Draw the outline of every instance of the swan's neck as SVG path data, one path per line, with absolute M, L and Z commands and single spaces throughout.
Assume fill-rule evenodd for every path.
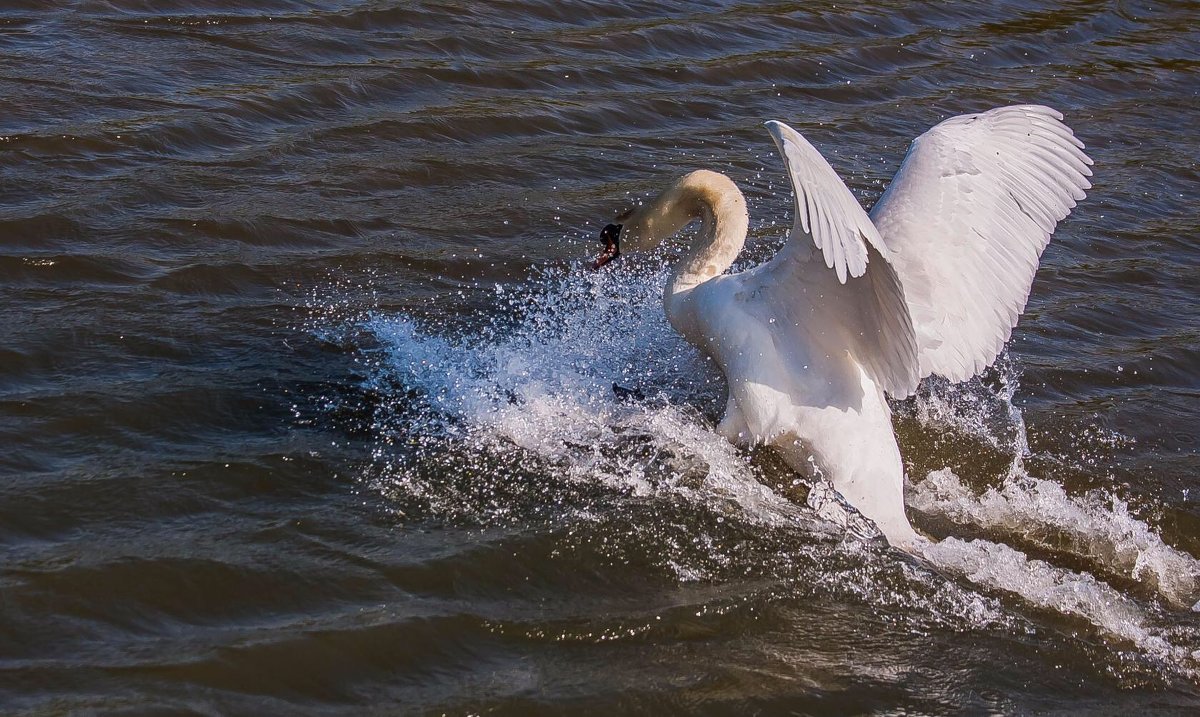
M 748 226 L 748 216 L 744 197 L 732 180 L 718 172 L 696 171 L 684 178 L 668 194 L 678 207 L 692 218 L 698 218 L 701 222 L 700 230 L 695 240 L 675 267 L 665 290 L 664 301 L 668 317 L 677 330 L 686 335 L 691 335 L 694 323 L 688 298 L 691 289 L 725 272 L 738 256 L 744 244 Z

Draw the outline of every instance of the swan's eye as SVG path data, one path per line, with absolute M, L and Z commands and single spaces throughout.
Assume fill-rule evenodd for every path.
M 629 220 L 633 213 L 634 209 L 629 209 L 624 212 L 616 217 L 614 221 L 618 224 L 621 224 Z

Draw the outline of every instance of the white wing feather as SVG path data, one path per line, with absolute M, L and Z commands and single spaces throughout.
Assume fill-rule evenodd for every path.
M 870 218 L 822 155 L 796 131 L 779 121 L 766 123 L 786 163 L 796 200 L 796 216 L 789 241 L 771 261 L 758 268 L 757 275 L 771 278 L 762 290 L 772 294 L 770 303 L 781 308 L 792 323 L 802 328 L 809 342 L 824 346 L 831 353 L 848 352 L 886 392 L 901 398 L 916 389 L 918 364 L 914 331 L 897 274 L 889 264 L 887 247 Z M 825 267 L 815 260 L 814 250 L 819 248 Z
M 979 114 L 951 117 L 915 139 L 899 171 L 869 216 L 892 250 L 887 254 L 900 278 L 916 332 L 921 377 L 936 373 L 956 382 L 973 376 L 997 358 L 1024 308 L 1040 256 L 1056 226 L 1085 195 L 1092 162 L 1058 112 L 1047 107 L 1028 105 L 999 108 Z
M 861 277 L 866 269 L 868 258 L 864 240 L 883 253 L 887 253 L 880 233 L 837 174 L 820 153 L 803 136 L 782 122 L 770 121 L 765 123 L 783 156 L 795 194 L 796 212 L 792 236 L 808 235 L 822 253 L 827 267 L 836 271 L 839 281 L 845 283 L 848 276 Z

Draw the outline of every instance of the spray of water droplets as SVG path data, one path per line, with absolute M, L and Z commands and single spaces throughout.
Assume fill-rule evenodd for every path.
M 494 286 L 469 321 L 440 321 L 436 311 L 343 313 L 317 330 L 353 344 L 365 371 L 361 389 L 371 397 L 372 458 L 367 481 L 392 501 L 403 520 L 479 521 L 615 521 L 637 514 L 620 526 L 631 538 L 660 545 L 661 567 L 682 580 L 722 580 L 750 570 L 788 584 L 787 589 L 868 601 L 952 629 L 1033 630 L 1020 613 L 1030 607 L 1090 623 L 1102 635 L 1175 673 L 1196 678 L 1196 631 L 1152 600 L 1133 598 L 1105 582 L 1105 576 L 1122 576 L 1145 585 L 1174 608 L 1195 602 L 1200 563 L 1164 543 L 1152 527 L 1131 516 L 1126 505 L 1109 494 L 1070 495 L 1058 484 L 1028 475 L 1022 464 L 1029 451 L 1022 414 L 1013 404 L 1017 372 L 1003 363 L 998 387 L 936 385 L 907 406 L 925 430 L 965 432 L 1013 459 L 998 485 L 978 494 L 948 470 L 934 471 L 910 487 L 909 504 L 917 513 L 987 534 L 989 539 L 947 539 L 924 548 L 925 566 L 845 537 L 858 517 L 837 501 L 813 501 L 820 484 L 760 465 L 718 437 L 712 429 L 721 407 L 724 382 L 711 363 L 672 332 L 660 308 L 665 267 L 626 261 L 620 272 L 551 271 L 520 286 Z M 1091 570 L 1064 569 L 1005 544 L 1018 541 L 1049 546 L 1090 562 Z M 791 488 L 811 491 L 807 505 Z

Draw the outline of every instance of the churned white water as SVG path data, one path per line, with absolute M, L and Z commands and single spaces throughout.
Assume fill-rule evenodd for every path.
M 425 412 L 425 429 L 470 436 L 477 442 L 501 441 L 579 481 L 598 481 L 630 494 L 648 496 L 662 491 L 711 505 L 721 504 L 744 518 L 775 525 L 803 523 L 809 530 L 820 531 L 824 524 L 760 482 L 746 457 L 716 434 L 697 405 L 714 404 L 721 390 L 720 377 L 703 357 L 674 335 L 655 302 L 661 289 L 644 277 L 598 274 L 575 280 L 551 280 L 531 307 L 530 298 L 495 287 L 497 302 L 522 316 L 515 321 L 493 320 L 481 336 L 443 337 L 424 331 L 404 316 L 374 316 L 366 326 L 379 341 L 385 357 L 374 380 L 398 379 L 407 386 L 419 388 L 432 411 Z M 647 450 L 623 450 L 633 442 Z
M 389 488 L 448 502 L 457 499 L 390 458 L 398 443 L 457 441 L 461 451 L 492 455 L 515 452 L 565 480 L 641 497 L 666 496 L 756 524 L 834 540 L 847 533 L 860 537 L 875 531 L 824 487 L 798 475 L 792 482 L 810 490 L 805 504 L 769 485 L 749 457 L 717 436 L 712 427 L 722 402 L 723 382 L 711 364 L 672 332 L 661 310 L 662 269 L 544 277 L 531 291 L 495 286 L 495 305 L 501 310 L 485 317 L 478 333 L 444 335 L 403 315 L 371 315 L 360 326 L 374 337 L 372 387 L 383 393 L 402 391 L 412 400 L 403 407 L 384 401 L 377 458 L 392 468 L 385 473 Z M 1132 516 L 1126 503 L 1105 491 L 1073 496 L 1057 483 L 1028 475 L 1022 463 L 1029 450 L 1020 410 L 1012 402 L 1018 372 L 1006 366 L 998 391 L 941 386 L 917 399 L 913 411 L 927 431 L 956 429 L 1013 455 L 1011 469 L 980 493 L 946 468 L 912 481 L 907 502 L 916 513 L 970 529 L 973 539 L 948 538 L 924 547 L 923 556 L 934 569 L 903 568 L 912 590 L 855 585 L 869 571 L 833 572 L 816 580 L 839 581 L 841 589 L 908 610 L 924 610 L 961 625 L 1009 625 L 1007 611 L 1048 611 L 1089 623 L 1119 651 L 1130 649 L 1171 671 L 1194 677 L 1200 656 L 1195 633 L 1172 624 L 1171 611 L 1189 611 L 1199 596 L 1200 562 L 1164 543 L 1154 527 Z M 684 581 L 699 574 L 699 568 L 677 561 L 676 572 Z M 1053 564 L 1053 555 L 1067 555 L 1074 569 Z M 1109 583 L 1122 579 L 1142 590 L 1120 589 Z M 410 414 L 397 424 L 394 413 Z
M 1056 547 L 1095 562 L 1105 570 L 1137 582 L 1156 591 L 1174 606 L 1194 608 L 1200 579 L 1200 562 L 1165 544 L 1152 527 L 1132 516 L 1126 502 L 1113 495 L 1098 491 L 1080 496 L 1069 495 L 1060 484 L 1026 475 L 1007 478 L 998 486 L 977 494 L 947 468 L 932 473 L 909 492 L 909 505 L 922 512 L 938 515 L 960 525 L 973 525 L 995 533 L 1019 536 L 1033 543 Z
M 984 588 L 1009 593 L 1034 606 L 1085 620 L 1108 635 L 1133 644 L 1139 651 L 1193 678 L 1200 674 L 1200 649 L 1195 632 L 1167 627 L 1158 605 L 1143 603 L 1113 587 L 1106 579 L 1121 579 L 1158 595 L 1169 610 L 1200 610 L 1200 561 L 1166 544 L 1154 528 L 1131 514 L 1129 503 L 1104 489 L 1073 496 L 1059 483 L 1030 475 L 1024 466 L 1029 447 L 1020 410 L 1012 403 L 1018 377 L 1010 363 L 1003 366 L 999 390 L 987 400 L 980 399 L 979 383 L 969 387 L 939 386 L 917 399 L 916 414 L 929 430 L 951 428 L 971 435 L 996 448 L 1004 449 L 1013 457 L 1007 472 L 996 484 L 976 492 L 949 468 L 938 469 L 908 486 L 906 502 L 910 509 L 997 538 L 964 540 L 952 536 L 923 547 L 922 555 L 939 567 L 965 577 Z M 1090 572 L 1080 572 L 1034 558 L 1003 541 L 1017 542 L 1088 564 Z

